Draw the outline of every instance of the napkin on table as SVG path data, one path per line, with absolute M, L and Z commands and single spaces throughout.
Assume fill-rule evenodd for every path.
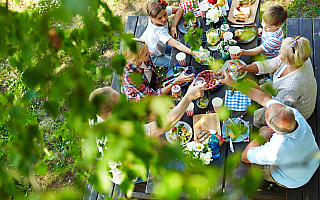
M 243 111 L 247 110 L 247 107 L 251 105 L 251 99 L 246 96 L 239 91 L 234 91 L 234 93 L 235 94 L 231 95 L 231 90 L 226 90 L 225 97 L 225 106 L 227 106 L 229 110 L 239 111 Z
M 188 1 L 187 1 L 179 4 L 180 7 L 183 8 L 184 11 L 183 14 L 184 15 L 190 11 L 193 11 L 196 17 L 201 16 L 200 8 L 199 7 L 199 2 L 200 1 L 196 0 L 197 8 L 192 8 L 194 4 L 194 1 L 192 0 Z

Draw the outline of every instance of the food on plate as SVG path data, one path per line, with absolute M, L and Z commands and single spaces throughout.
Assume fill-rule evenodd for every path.
M 198 130 L 197 133 L 196 132 L 198 142 L 204 144 L 208 143 L 208 141 L 211 135 L 210 131 L 206 130 Z
M 211 70 L 205 70 L 201 72 L 200 72 L 197 77 L 203 77 L 205 80 L 206 84 L 206 88 L 205 90 L 213 89 L 214 88 L 218 86 L 219 84 L 219 83 L 214 76 L 214 72 Z
M 184 22 L 183 27 L 184 28 L 188 29 L 192 27 L 195 28 L 197 27 L 198 23 L 198 19 L 196 18 L 193 20 L 189 20 L 188 24 L 187 22 Z
M 233 14 L 234 18 L 241 19 L 249 18 L 251 13 L 251 11 L 250 7 L 246 7 L 238 6 L 234 8 L 234 10 Z
M 239 42 L 243 42 L 250 41 L 250 39 L 254 38 L 256 35 L 256 29 L 254 28 L 244 27 L 244 28 L 236 30 L 235 33 L 235 39 L 239 41 Z
M 239 5 L 241 3 L 243 5 L 251 5 L 256 1 L 254 0 L 239 0 Z
M 182 123 L 177 126 L 179 127 L 173 127 L 169 133 L 169 137 L 172 141 L 176 141 L 178 140 L 182 142 L 180 143 L 185 143 L 190 140 L 191 136 L 191 134 L 192 133 L 188 132 L 187 128 L 185 128 L 183 123 Z
M 231 139 L 232 140 L 236 140 L 237 139 L 236 135 L 232 132 L 231 131 L 228 135 Z
M 230 129 L 233 131 L 228 134 L 231 138 L 232 140 L 236 140 L 239 136 L 240 137 L 243 139 L 246 139 L 243 137 L 243 133 L 244 134 L 248 131 L 248 127 L 243 124 L 246 122 L 242 121 L 238 122 L 240 123 L 234 124 L 230 119 L 228 120 L 227 121 L 227 125 L 228 129 Z

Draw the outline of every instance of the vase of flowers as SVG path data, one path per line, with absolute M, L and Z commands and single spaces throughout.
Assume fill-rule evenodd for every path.
M 219 17 L 223 16 L 222 15 L 222 11 L 217 8 L 211 8 L 211 10 L 210 8 L 206 14 L 206 25 L 210 25 L 211 27 L 215 27 L 217 26 L 219 21 Z
M 224 39 L 218 44 L 217 49 L 218 51 L 219 49 L 222 55 L 222 58 L 227 59 L 231 58 L 230 57 L 230 55 L 228 51 L 230 47 L 236 45 L 237 42 L 234 40 L 230 38 L 226 38 Z
M 187 143 L 184 147 L 183 153 L 188 157 L 191 159 L 194 159 L 201 160 L 204 165 L 208 165 L 213 160 L 212 157 L 212 153 L 208 143 L 207 144 L 203 144 L 202 144 L 194 141 Z

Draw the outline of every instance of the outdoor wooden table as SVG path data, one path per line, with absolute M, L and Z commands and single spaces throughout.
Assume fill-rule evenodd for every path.
M 250 169 L 250 165 L 240 161 L 239 165 L 234 172 L 234 174 L 226 174 L 226 159 L 231 153 L 228 143 L 224 142 L 220 149 L 221 153 L 221 157 L 211 162 L 211 163 L 220 167 L 224 170 L 224 179 L 221 183 L 220 190 L 230 195 L 233 193 L 233 185 L 230 180 L 234 178 L 241 179 Z M 228 87 L 224 85 L 222 85 L 215 90 L 209 93 L 205 93 L 205 95 L 209 100 L 209 104 L 207 109 L 201 109 L 197 107 L 196 100 L 193 101 L 195 106 L 194 114 L 204 114 L 207 112 L 214 112 L 211 102 L 214 97 L 219 97 L 223 98 L 225 95 L 225 91 Z M 191 55 L 187 55 L 186 62 L 187 60 L 187 66 L 193 66 L 197 72 L 208 67 L 197 62 L 195 60 Z M 243 49 L 251 49 L 257 47 L 258 43 L 258 35 L 254 40 L 248 43 L 236 44 Z M 176 54 L 180 52 L 178 49 L 174 48 L 173 47 L 171 55 L 170 68 L 179 62 L 176 59 Z M 242 152 L 248 143 L 242 142 L 238 143 L 234 143 L 233 145 L 236 152 Z M 252 137 L 252 115 L 246 114 L 243 119 L 250 122 L 250 140 Z M 181 120 L 188 123 L 192 128 L 193 124 L 193 118 L 186 115 L 186 112 Z M 153 184 L 152 182 L 152 178 L 150 177 L 147 184 L 146 193 L 148 194 L 152 193 Z M 210 55 L 217 59 L 222 59 L 220 51 L 210 51 Z M 185 44 L 184 34 L 179 31 L 178 36 L 180 42 L 189 47 L 191 47 L 187 44 Z M 241 60 L 248 64 L 252 62 L 252 57 L 246 56 L 241 56 Z M 201 18 L 200 20 L 201 24 L 201 28 L 206 31 L 211 27 L 206 25 L 205 21 Z M 256 15 L 255 23 L 257 24 L 257 29 L 259 26 L 259 17 L 260 3 Z M 231 117 L 235 118 L 241 115 L 243 112 L 232 111 Z M 188 85 L 181 88 L 184 95 L 187 90 Z M 223 18 L 220 18 L 219 25 L 219 28 L 223 21 Z M 230 8 L 232 0 L 228 0 Z M 207 48 L 206 44 L 202 44 L 203 48 Z M 237 198 L 240 199 L 248 199 L 248 197 Z M 229 21 L 228 23 L 230 26 L 231 24 Z

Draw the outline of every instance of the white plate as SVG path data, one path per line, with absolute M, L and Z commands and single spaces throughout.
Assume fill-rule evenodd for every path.
M 241 142 L 246 139 L 249 135 L 250 131 L 250 128 L 247 122 L 245 122 L 242 118 L 239 123 L 242 122 L 244 122 L 244 124 L 247 128 L 248 126 L 248 129 L 246 133 L 245 133 L 241 135 L 245 138 L 243 139 L 240 135 L 235 139 L 237 140 L 232 140 L 233 143 L 236 143 Z M 229 128 L 228 127 L 227 131 L 228 129 L 227 134 L 226 133 L 226 127 L 229 120 L 227 120 L 222 127 L 222 133 L 224 138 L 226 136 L 224 135 L 228 135 L 231 132 L 233 131 Z M 234 122 L 237 118 L 232 118 L 231 120 Z
M 180 121 L 173 127 L 177 127 L 181 124 L 184 124 L 184 127 L 189 131 L 187 132 L 191 133 L 190 139 L 184 143 L 181 143 L 181 145 L 182 145 L 189 142 L 191 140 L 193 132 L 192 133 L 192 129 L 191 127 L 188 123 L 181 121 Z M 172 131 L 172 128 L 171 130 L 165 133 L 166 138 L 170 143 L 174 143 L 175 141 L 170 139 L 169 135 Z
M 239 77 L 238 75 L 234 76 L 230 75 L 234 80 L 238 80 L 244 78 L 246 76 L 247 72 L 248 71 L 243 71 L 243 72 Z M 227 61 L 226 61 L 222 67 L 222 69 L 227 71 L 227 63 L 228 61 L 232 61 L 233 60 L 229 60 Z M 247 64 L 243 61 L 238 59 L 239 60 L 234 60 L 237 61 L 238 61 L 243 64 L 245 65 Z

